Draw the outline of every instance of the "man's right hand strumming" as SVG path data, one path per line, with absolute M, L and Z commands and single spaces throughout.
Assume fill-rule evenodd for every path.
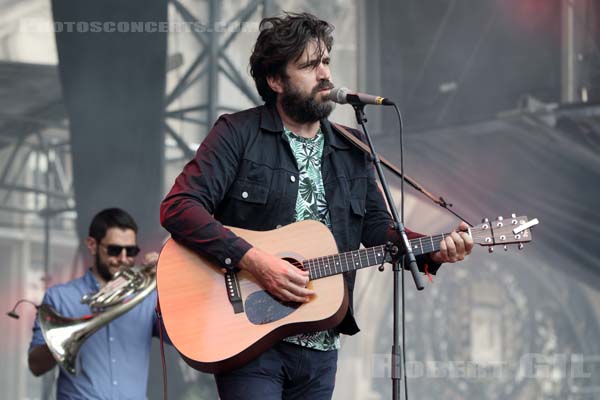
M 309 276 L 308 271 L 304 271 L 294 266 L 288 262 L 256 248 L 251 248 L 242 258 L 237 266 L 251 273 L 262 287 L 270 293 L 281 300 L 285 301 L 300 302 L 304 303 L 310 301 L 310 299 L 315 293 L 315 291 L 305 288 L 309 281 Z

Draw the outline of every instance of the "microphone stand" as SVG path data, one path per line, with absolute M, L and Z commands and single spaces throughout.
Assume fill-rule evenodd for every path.
M 391 353 L 391 371 L 393 387 L 393 400 L 400 400 L 401 392 L 402 368 L 402 350 L 400 336 L 401 329 L 400 324 L 402 319 L 401 310 L 401 295 L 403 290 L 402 279 L 402 273 L 401 258 L 407 263 L 412 275 L 413 279 L 418 290 L 424 289 L 418 269 L 415 257 L 406 234 L 405 227 L 399 217 L 388 185 L 384 175 L 380 160 L 369 135 L 365 124 L 367 120 L 364 113 L 364 105 L 357 101 L 348 101 L 354 108 L 357 122 L 361 127 L 367 140 L 372 156 L 372 161 L 376 170 L 385 195 L 388 206 L 391 212 L 394 224 L 394 229 L 399 233 L 403 249 L 399 249 L 396 245 L 389 243 L 386 247 L 386 251 L 391 255 L 392 263 L 392 269 L 394 277 L 393 282 L 393 343 Z M 404 203 L 404 197 L 400 199 Z

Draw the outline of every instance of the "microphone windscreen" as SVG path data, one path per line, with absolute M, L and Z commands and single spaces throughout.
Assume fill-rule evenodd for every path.
M 348 89 L 344 87 L 336 88 L 338 87 L 331 89 L 328 98 L 336 103 L 341 104 L 345 104 L 347 103 L 347 99 Z

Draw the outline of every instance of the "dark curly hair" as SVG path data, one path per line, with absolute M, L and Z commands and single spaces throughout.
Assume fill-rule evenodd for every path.
M 138 231 L 138 226 L 132 216 L 122 209 L 116 208 L 109 208 L 101 211 L 97 214 L 93 218 L 89 228 L 89 236 L 95 239 L 99 243 L 106 235 L 107 230 L 111 228 L 130 229 L 137 233 Z
M 285 68 L 288 62 L 298 60 L 309 42 L 315 40 L 317 47 L 316 51 L 320 58 L 326 49 L 322 48 L 323 43 L 329 52 L 333 44 L 332 33 L 334 26 L 325 21 L 321 20 L 309 13 L 286 13 L 281 17 L 264 18 L 260 24 L 260 33 L 257 40 L 250 58 L 250 72 L 255 82 L 258 91 L 264 101 L 268 104 L 274 104 L 277 94 L 268 86 L 267 77 L 272 76 L 286 77 Z

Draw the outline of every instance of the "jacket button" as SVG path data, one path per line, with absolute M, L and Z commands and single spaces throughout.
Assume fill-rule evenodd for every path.
M 232 261 L 230 258 L 226 258 L 224 261 L 226 265 L 231 265 Z
M 243 193 L 242 191 L 242 198 L 246 199 L 247 197 L 248 199 L 248 192 L 244 191 Z
M 290 178 L 291 182 L 295 182 L 296 180 L 296 178 L 293 174 Z

